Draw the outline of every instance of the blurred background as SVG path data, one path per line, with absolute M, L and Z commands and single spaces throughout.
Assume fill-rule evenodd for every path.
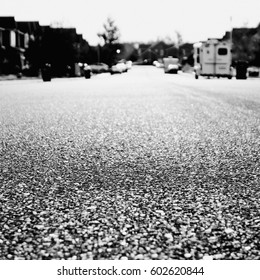
M 0 16 L 0 75 L 8 75 L 12 74 L 32 77 L 40 75 L 40 71 L 44 64 L 51 65 L 52 75 L 56 77 L 71 77 L 82 76 L 86 65 L 94 65 L 102 63 L 109 67 L 121 61 L 130 61 L 136 64 L 152 65 L 156 61 L 160 63 L 164 57 L 172 56 L 178 58 L 184 70 L 189 71 L 193 65 L 193 43 L 213 38 L 232 42 L 232 59 L 233 63 L 239 60 L 247 61 L 249 66 L 260 68 L 260 19 L 258 14 L 260 6 L 259 1 L 254 0 L 244 1 L 206 1 L 202 0 L 185 2 L 164 0 L 160 2 L 154 1 L 123 1 L 113 0 L 107 1 L 99 0 L 94 3 L 90 1 L 77 0 L 72 2 L 56 0 L 38 1 L 27 0 L 23 1 L 9 0 L 4 3 L 0 0 L 1 7 Z

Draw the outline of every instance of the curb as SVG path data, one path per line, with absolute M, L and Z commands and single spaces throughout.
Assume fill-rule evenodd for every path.
M 21 80 L 31 80 L 40 79 L 40 77 L 29 77 L 23 76 L 20 78 L 19 78 L 15 75 L 0 75 L 0 81 L 7 81 L 18 80 L 16 81 Z

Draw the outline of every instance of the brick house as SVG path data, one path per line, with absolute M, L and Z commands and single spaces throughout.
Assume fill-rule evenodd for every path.
M 24 53 L 27 46 L 26 42 L 26 38 L 25 34 L 21 31 L 17 29 L 17 24 L 14 17 L 0 17 L 0 73 L 3 74 L 11 74 L 11 73 L 15 74 L 20 71 L 24 67 L 25 59 Z

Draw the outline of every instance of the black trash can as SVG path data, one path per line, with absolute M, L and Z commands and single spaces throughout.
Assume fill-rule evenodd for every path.
M 84 75 L 86 79 L 90 79 L 91 77 L 91 70 L 90 66 L 86 65 L 84 67 Z
M 41 68 L 42 79 L 44 82 L 48 82 L 51 81 L 51 65 L 47 63 Z
M 17 78 L 20 78 L 18 79 L 22 78 L 22 74 L 21 67 L 18 65 L 16 65 L 15 68 Z
M 240 60 L 236 62 L 236 79 L 247 79 L 247 74 L 248 62 L 243 60 Z

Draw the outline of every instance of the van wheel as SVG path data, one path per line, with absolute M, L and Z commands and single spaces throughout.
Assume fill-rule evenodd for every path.
M 231 74 L 229 77 L 228 75 L 228 79 L 232 79 L 232 78 Z
M 195 74 L 195 79 L 198 79 L 199 78 L 198 74 Z

